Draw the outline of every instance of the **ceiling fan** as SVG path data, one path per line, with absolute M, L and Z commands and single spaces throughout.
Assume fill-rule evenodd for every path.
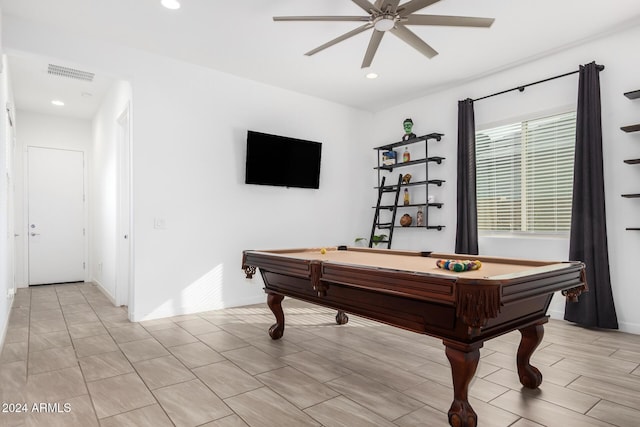
M 419 15 L 413 13 L 441 0 L 411 0 L 401 5 L 399 0 L 377 0 L 373 3 L 367 0 L 351 0 L 370 15 L 368 16 L 289 16 L 273 17 L 273 21 L 346 21 L 365 22 L 363 25 L 336 38 L 304 54 L 310 56 L 369 29 L 373 28 L 373 32 L 362 63 L 361 68 L 365 68 L 370 66 L 384 34 L 389 31 L 430 59 L 439 53 L 406 27 L 410 25 L 445 26 L 468 27 L 478 27 L 489 28 L 495 20 L 490 18 L 432 15 Z

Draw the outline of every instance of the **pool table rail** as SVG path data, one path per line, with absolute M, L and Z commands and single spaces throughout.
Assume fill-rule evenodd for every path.
M 320 251 L 295 249 L 267 251 L 244 251 L 242 265 L 249 278 L 255 273 L 255 266 L 259 266 L 265 285 L 265 292 L 277 292 L 314 303 L 360 315 L 421 333 L 425 333 L 445 339 L 454 337 L 471 343 L 481 336 L 485 338 L 496 336 L 519 322 L 526 323 L 532 318 L 539 318 L 545 315 L 554 292 L 561 291 L 577 295 L 586 290 L 583 264 L 579 262 L 554 263 L 491 257 L 476 257 L 484 263 L 497 263 L 517 265 L 525 264 L 528 274 L 519 271 L 490 277 L 471 277 L 464 273 L 411 271 L 342 262 L 334 259 L 319 259 L 310 255 Z M 364 248 L 347 248 L 346 250 L 375 254 L 425 257 L 424 253 L 404 251 L 374 250 Z M 415 302 L 427 302 L 428 310 L 416 308 L 417 312 L 409 313 Z M 452 254 L 431 254 L 430 258 L 452 257 Z M 386 304 L 380 303 L 380 299 L 388 299 Z M 309 253 L 309 258 L 297 255 Z M 497 322 L 501 328 L 494 327 Z M 463 322 L 466 328 L 460 328 Z

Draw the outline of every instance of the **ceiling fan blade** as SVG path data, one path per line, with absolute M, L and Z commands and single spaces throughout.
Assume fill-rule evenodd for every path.
M 361 26 L 332 40 L 304 54 L 310 56 L 315 54 L 329 47 L 347 39 L 360 33 L 368 29 L 373 27 L 373 25 L 369 23 Z
M 422 9 L 432 4 L 436 3 L 441 0 L 412 0 L 400 6 L 397 11 L 404 17 L 414 12 Z
M 366 0 L 351 0 L 369 14 L 372 10 L 376 10 L 380 10 L 373 4 Z
M 407 17 L 403 24 L 406 25 L 420 25 L 443 26 L 472 27 L 489 27 L 494 23 L 494 18 L 467 17 L 459 16 L 424 15 L 415 15 L 415 14 Z
M 383 31 L 374 30 L 370 40 L 369 44 L 362 63 L 361 68 L 366 68 L 370 66 L 377 50 L 384 34 Z
M 395 13 L 398 7 L 400 0 L 376 0 L 375 4 L 374 5 L 377 9 L 383 12 L 389 11 Z
M 429 58 L 432 58 L 439 53 L 403 25 L 401 24 L 396 24 L 396 27 L 390 30 L 392 33 L 411 46 Z
M 273 17 L 273 21 L 369 21 L 371 17 L 367 16 L 284 16 L 280 17 Z

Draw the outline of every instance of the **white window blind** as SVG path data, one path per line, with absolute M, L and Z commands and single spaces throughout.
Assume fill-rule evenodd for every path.
M 575 111 L 543 118 L 497 127 L 476 132 L 476 162 L 478 221 L 478 230 L 537 233 L 567 233 L 570 227 L 576 117 Z

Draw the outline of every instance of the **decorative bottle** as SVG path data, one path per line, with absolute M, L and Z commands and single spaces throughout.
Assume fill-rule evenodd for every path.
M 404 205 L 409 205 L 410 203 L 410 198 L 409 194 L 408 189 L 405 188 L 404 191 Z
M 419 207 L 417 211 L 417 216 L 416 214 L 417 221 L 416 225 L 419 227 L 424 226 L 424 222 L 423 209 L 422 207 Z
M 403 154 L 403 162 L 409 162 L 410 160 L 410 154 L 408 150 L 408 147 L 405 147 L 405 150 Z

